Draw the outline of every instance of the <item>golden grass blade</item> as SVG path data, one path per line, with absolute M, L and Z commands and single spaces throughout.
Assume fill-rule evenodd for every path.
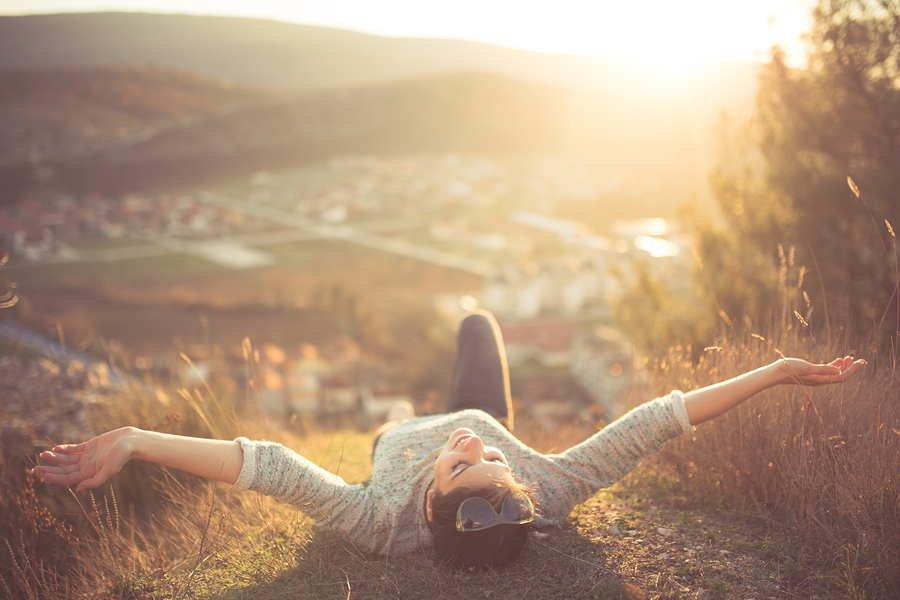
M 859 189 L 851 177 L 848 174 L 847 181 L 849 186 L 851 190 L 855 195 L 858 199 L 860 196 L 860 191 Z

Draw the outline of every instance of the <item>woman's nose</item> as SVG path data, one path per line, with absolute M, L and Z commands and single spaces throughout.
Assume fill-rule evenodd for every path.
M 484 452 L 484 445 L 482 440 L 477 436 L 473 436 L 465 441 L 463 449 L 464 449 L 465 453 L 475 458 L 481 458 Z

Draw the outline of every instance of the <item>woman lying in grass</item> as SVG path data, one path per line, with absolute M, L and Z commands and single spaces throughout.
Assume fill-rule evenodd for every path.
M 390 422 L 375 439 L 372 477 L 366 484 L 350 485 L 279 444 L 238 439 L 234 441 L 200 439 L 150 432 L 128 427 L 106 433 L 79 445 L 60 445 L 40 456 L 55 464 L 38 466 L 33 470 L 47 482 L 77 486 L 79 490 L 100 486 L 134 457 L 269 495 L 293 504 L 364 551 L 394 556 L 431 543 L 440 561 L 459 567 L 498 567 L 517 557 L 531 528 L 562 523 L 574 507 L 631 472 L 645 456 L 658 451 L 666 441 L 693 430 L 693 426 L 724 413 L 766 388 L 787 384 L 815 386 L 844 382 L 865 366 L 865 361 L 841 357 L 828 364 L 815 365 L 799 359 L 784 359 L 719 384 L 683 394 L 677 391 L 637 407 L 587 440 L 559 454 L 542 455 L 514 438 L 506 357 L 496 320 L 487 312 L 470 314 L 460 326 L 448 413 Z

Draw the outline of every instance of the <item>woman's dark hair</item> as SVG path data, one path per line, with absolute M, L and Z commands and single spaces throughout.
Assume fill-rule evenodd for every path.
M 469 497 L 480 497 L 486 499 L 499 512 L 504 498 L 512 491 L 528 495 L 534 501 L 533 493 L 527 486 L 511 478 L 496 480 L 492 485 L 479 488 L 458 487 L 445 494 L 435 493 L 432 502 L 432 520 L 428 524 L 433 536 L 434 550 L 440 562 L 461 569 L 473 567 L 479 570 L 500 567 L 512 562 L 521 552 L 532 524 L 504 524 L 477 531 L 460 532 L 456 530 L 457 512 L 461 503 Z

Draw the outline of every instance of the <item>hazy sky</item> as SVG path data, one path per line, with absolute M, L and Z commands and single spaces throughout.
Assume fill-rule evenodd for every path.
M 796 52 L 799 34 L 808 29 L 811 0 L 428 0 L 0 0 L 0 14 L 18 14 L 112 10 L 256 17 L 354 30 L 388 36 L 450 38 L 483 41 L 499 45 L 542 51 L 610 55 L 630 55 L 646 62 L 659 62 L 664 67 L 676 68 L 704 57 L 723 56 L 763 60 L 775 41 Z

